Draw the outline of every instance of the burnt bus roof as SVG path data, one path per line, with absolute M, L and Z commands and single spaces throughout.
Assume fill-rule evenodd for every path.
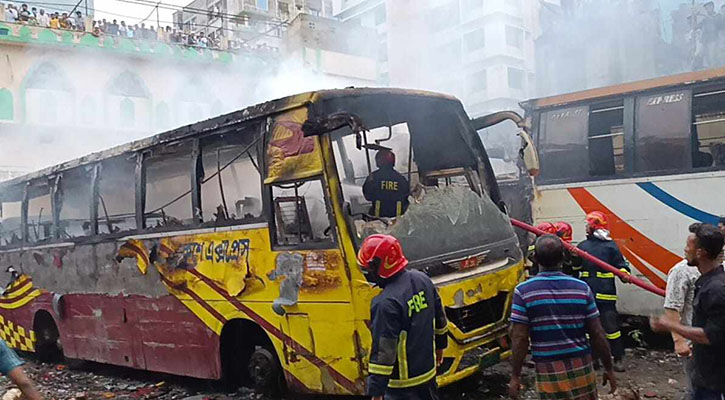
M 527 111 L 533 111 L 539 109 L 553 107 L 602 99 L 656 89 L 661 89 L 669 87 L 686 86 L 706 82 L 716 82 L 725 80 L 725 68 L 714 69 L 684 73 L 663 77 L 626 83 L 622 84 L 586 90 L 559 95 L 528 100 L 520 103 L 520 106 Z
M 455 97 L 439 93 L 417 90 L 412 90 L 393 88 L 352 88 L 313 91 L 285 97 L 251 106 L 223 115 L 187 125 L 171 130 L 77 158 L 0 183 L 0 200 L 4 191 L 28 181 L 99 161 L 126 153 L 132 153 L 161 144 L 177 141 L 189 137 L 227 128 L 231 128 L 242 123 L 305 105 L 343 97 L 379 96 L 384 95 L 410 97 L 422 97 L 447 101 L 460 102 Z

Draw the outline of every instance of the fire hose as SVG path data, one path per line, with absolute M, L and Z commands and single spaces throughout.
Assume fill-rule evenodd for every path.
M 562 241 L 565 248 L 571 252 L 593 263 L 603 270 L 613 273 L 624 281 L 635 285 L 650 292 L 664 297 L 666 291 L 620 270 L 580 249 L 573 245 L 564 241 Z M 515 219 L 511 218 L 511 224 L 514 226 L 535 234 L 539 236 L 547 234 L 547 233 L 535 227 Z

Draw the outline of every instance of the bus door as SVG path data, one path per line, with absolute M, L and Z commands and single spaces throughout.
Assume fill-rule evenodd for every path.
M 299 108 L 275 116 L 270 123 L 266 149 L 265 181 L 269 211 L 272 216 L 270 220 L 270 237 L 275 269 L 267 276 L 279 285 L 279 295 L 274 301 L 272 307 L 275 313 L 284 317 L 283 327 L 287 335 L 285 360 L 280 360 L 292 369 L 292 373 L 311 389 L 334 393 L 350 392 L 338 379 L 328 379 L 330 372 L 327 368 L 307 368 L 312 360 L 306 350 L 318 357 L 336 360 L 331 367 L 347 376 L 357 375 L 358 368 L 355 363 L 354 334 L 354 315 L 350 302 L 350 281 L 330 200 L 328 178 L 325 170 L 319 137 L 303 137 L 302 124 L 307 118 L 307 108 Z

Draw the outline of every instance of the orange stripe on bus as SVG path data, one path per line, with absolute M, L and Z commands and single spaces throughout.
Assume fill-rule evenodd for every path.
M 610 232 L 624 252 L 630 251 L 660 271 L 665 274 L 677 263 L 681 261 L 682 257 L 678 256 L 650 239 L 632 227 L 605 206 L 584 188 L 568 188 L 569 192 L 582 209 L 587 213 L 594 211 L 600 211 L 606 214 L 609 220 Z M 628 257 L 630 261 L 658 287 L 665 288 L 665 282 L 638 261 L 633 261 L 634 257 Z

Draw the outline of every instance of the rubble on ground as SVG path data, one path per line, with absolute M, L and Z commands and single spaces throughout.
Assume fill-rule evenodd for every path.
M 228 400 L 232 399 L 255 400 L 271 400 L 246 388 L 241 388 L 233 393 L 223 391 L 219 383 L 196 379 L 134 370 L 127 368 L 75 361 L 69 364 L 51 364 L 38 362 L 22 354 L 27 361 L 25 369 L 47 399 L 70 400 L 93 400 L 97 399 L 132 400 L 156 399 L 163 400 Z M 670 351 L 636 348 L 627 350 L 626 373 L 617 374 L 620 388 L 615 395 L 609 395 L 607 389 L 600 386 L 600 398 L 604 400 L 625 400 L 658 399 L 679 400 L 682 395 L 685 380 L 682 361 Z M 497 399 L 506 398 L 510 371 L 509 363 L 503 362 L 463 381 L 440 390 L 442 400 L 467 399 Z M 524 370 L 523 382 L 526 388 L 521 394 L 521 399 L 538 399 L 534 387 L 534 376 L 532 366 L 528 363 Z M 17 400 L 12 383 L 6 378 L 0 378 L 0 400 Z

